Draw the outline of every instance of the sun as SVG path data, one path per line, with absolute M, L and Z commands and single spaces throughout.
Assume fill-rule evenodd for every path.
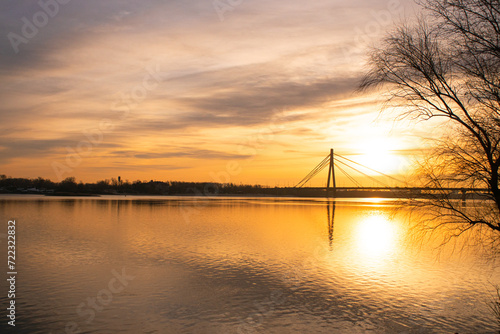
M 359 150 L 360 154 L 353 159 L 357 162 L 376 171 L 388 174 L 396 173 L 401 166 L 401 157 L 394 153 L 397 148 L 397 142 L 389 138 L 378 137 L 365 140 L 359 144 Z M 374 174 L 374 172 L 369 170 L 362 170 L 367 174 Z

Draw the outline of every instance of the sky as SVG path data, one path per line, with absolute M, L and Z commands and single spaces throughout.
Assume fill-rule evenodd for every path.
M 384 97 L 379 91 L 359 92 L 357 88 L 365 70 L 368 50 L 398 21 L 415 13 L 415 4 L 410 0 L 320 0 L 316 1 L 206 0 L 107 0 L 42 0 L 38 1 L 10 0 L 0 2 L 0 173 L 13 177 L 42 177 L 58 181 L 71 176 L 86 182 L 120 177 L 124 180 L 162 180 L 226 182 L 275 186 L 293 186 L 323 159 L 330 150 L 382 172 L 402 178 L 411 170 L 412 160 L 422 152 L 425 131 L 417 126 L 395 122 L 390 113 L 380 113 Z M 338 185 L 353 185 L 337 171 Z M 314 186 L 326 184 L 326 175 L 310 182 Z

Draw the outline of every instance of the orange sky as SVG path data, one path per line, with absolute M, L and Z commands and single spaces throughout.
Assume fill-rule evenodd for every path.
M 88 182 L 120 176 L 125 180 L 151 180 L 214 181 L 271 185 L 294 185 L 328 154 L 330 149 L 383 172 L 403 177 L 422 146 L 423 128 L 394 122 L 389 114 L 379 115 L 383 98 L 380 92 L 359 93 L 355 91 L 364 70 L 367 48 L 400 18 L 415 13 L 411 0 L 324 0 L 308 3 L 301 1 L 156 1 L 67 1 L 45 0 L 45 8 L 32 1 L 11 1 L 0 4 L 1 29 L 0 56 L 0 173 L 15 177 L 43 177 L 57 181 L 69 176 Z M 338 173 L 338 185 L 352 185 Z M 310 185 L 322 185 L 327 181 L 321 177 Z

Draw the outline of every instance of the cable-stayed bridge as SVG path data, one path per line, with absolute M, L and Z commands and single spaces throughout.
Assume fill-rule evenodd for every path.
M 390 175 L 383 173 L 338 154 L 334 154 L 334 150 L 332 148 L 329 154 L 317 165 L 299 182 L 292 188 L 285 188 L 287 194 L 310 196 L 343 197 L 424 197 L 437 194 L 445 194 L 450 197 L 465 200 L 469 194 L 480 195 L 486 193 L 489 189 L 465 188 L 447 188 L 413 187 L 409 186 L 404 182 Z M 306 184 L 326 168 L 328 168 L 328 175 L 326 187 L 306 187 Z M 355 185 L 352 187 L 337 187 L 335 174 L 338 170 Z M 348 171 L 353 171 L 372 181 L 377 186 L 369 187 L 362 186 Z M 389 186 L 387 183 L 388 179 L 399 186 Z

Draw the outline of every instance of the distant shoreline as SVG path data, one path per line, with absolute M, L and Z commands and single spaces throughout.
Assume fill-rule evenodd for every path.
M 392 193 L 385 191 L 373 191 L 369 192 L 365 191 L 351 191 L 349 192 L 339 192 L 334 196 L 325 196 L 325 194 L 288 194 L 284 193 L 270 194 L 200 194 L 152 194 L 122 193 L 91 194 L 87 193 L 56 192 L 48 194 L 32 192 L 0 192 L 0 195 L 17 195 L 24 196 L 37 195 L 49 197 L 101 197 L 103 196 L 132 197 L 136 196 L 141 197 L 155 196 L 153 197 L 176 197 L 195 198 L 206 197 L 214 198 L 219 197 L 250 198 L 321 198 L 330 200 L 341 199 L 359 198 L 368 199 L 391 199 L 395 200 L 414 199 L 435 199 L 437 195 L 424 194 L 409 196 L 409 193 Z M 485 197 L 478 194 L 468 194 L 466 199 L 480 199 L 484 201 Z M 447 195 L 450 199 L 457 200 L 463 199 L 462 195 L 456 194 Z
M 446 188 L 441 189 L 410 187 L 339 187 L 327 189 L 323 187 L 268 187 L 260 185 L 249 185 L 229 183 L 199 182 L 169 181 L 139 181 L 130 182 L 119 179 L 104 180 L 93 183 L 76 182 L 75 177 L 70 177 L 60 182 L 54 182 L 50 180 L 41 178 L 31 179 L 6 177 L 5 175 L 0 175 L 0 193 L 7 194 L 36 194 L 50 196 L 59 196 L 86 197 L 106 195 L 116 195 L 131 196 L 135 195 L 164 196 L 192 196 L 196 197 L 205 196 L 273 197 L 318 198 L 379 198 L 402 199 L 434 199 L 438 198 L 461 199 L 487 199 L 488 189 Z

